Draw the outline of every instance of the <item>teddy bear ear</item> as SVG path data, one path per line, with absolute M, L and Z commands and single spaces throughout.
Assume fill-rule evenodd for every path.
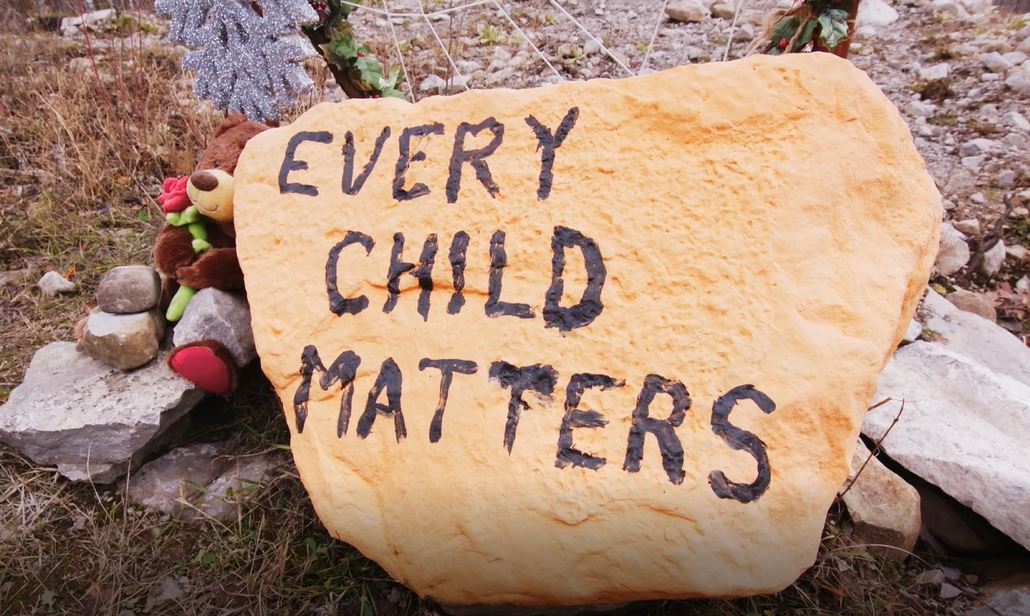
M 223 121 L 216 131 L 215 134 L 216 137 L 222 134 L 228 130 L 246 121 L 245 116 L 240 113 L 234 113 L 229 114 Z

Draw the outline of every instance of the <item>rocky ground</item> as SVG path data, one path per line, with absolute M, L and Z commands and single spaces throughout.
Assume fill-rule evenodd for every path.
M 1023 453 L 1030 386 L 1030 171 L 1030 16 L 994 11 L 986 0 L 908 0 L 891 4 L 865 0 L 851 57 L 899 107 L 945 200 L 945 224 L 933 288 L 882 383 L 876 400 L 915 388 L 935 404 L 911 403 L 903 415 L 890 403 L 873 410 L 864 429 L 867 444 L 884 448 L 879 460 L 856 456 L 865 481 L 856 481 L 830 513 L 819 561 L 797 584 L 778 596 L 739 601 L 646 604 L 626 613 L 687 613 L 1018 614 L 1030 591 L 1012 572 L 1027 571 L 1026 473 Z M 284 451 L 289 438 L 268 384 L 254 370 L 231 403 L 190 398 L 173 388 L 134 423 L 121 423 L 139 450 L 107 450 L 92 460 L 29 462 L 33 444 L 0 452 L 0 613 L 67 613 L 243 609 L 378 613 L 436 613 L 320 528 Z M 67 23 L 62 31 L 27 30 L 23 14 L 10 17 L 0 67 L 14 85 L 0 96 L 0 354 L 0 402 L 28 403 L 11 395 L 38 347 L 71 337 L 71 325 L 93 299 L 103 273 L 115 265 L 145 261 L 159 218 L 155 199 L 162 176 L 186 174 L 216 119 L 190 95 L 190 81 L 176 70 L 181 51 L 161 43 L 162 21 L 149 14 L 129 12 Z M 625 76 L 679 65 L 739 58 L 762 29 L 762 17 L 775 5 L 692 0 L 664 3 L 611 0 L 485 2 L 422 0 L 430 17 L 418 16 L 419 0 L 391 0 L 389 19 L 376 2 L 354 14 L 355 31 L 382 59 L 405 67 L 412 99 L 473 88 L 527 87 L 575 79 Z M 59 343 L 40 354 L 39 371 L 101 374 L 76 390 L 84 396 L 36 395 L 33 418 L 60 416 L 62 407 L 136 386 L 93 366 L 78 370 L 74 348 Z M 153 451 L 168 451 L 170 441 L 182 446 L 107 488 L 70 483 L 58 476 L 101 479 L 117 464 L 137 463 Z M 309 63 L 319 87 L 305 104 L 339 97 L 326 70 Z M 963 473 L 934 474 L 957 449 Z M 173 434 L 165 424 L 189 412 L 195 424 Z M 137 371 L 133 379 L 169 383 L 158 368 Z M 41 424 L 28 422 L 21 434 L 41 431 Z M 92 420 L 63 434 L 94 429 Z M 877 511 L 887 492 L 893 507 Z

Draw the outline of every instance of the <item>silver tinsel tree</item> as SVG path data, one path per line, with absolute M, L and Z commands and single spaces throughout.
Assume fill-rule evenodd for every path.
M 182 67 L 196 72 L 194 90 L 198 96 L 211 100 L 221 109 L 241 112 L 250 119 L 258 121 L 278 120 L 283 109 L 291 105 L 300 94 L 313 84 L 298 61 L 316 53 L 300 32 L 301 26 L 317 21 L 317 16 L 307 0 L 156 0 L 155 11 L 171 18 L 168 38 L 195 49 L 185 54 Z

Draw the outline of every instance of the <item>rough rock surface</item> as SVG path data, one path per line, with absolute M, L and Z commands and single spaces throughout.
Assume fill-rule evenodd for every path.
M 71 293 L 77 290 L 77 284 L 68 280 L 58 272 L 54 271 L 47 271 L 36 284 L 46 295 L 55 296 L 62 293 Z
M 76 351 L 74 342 L 54 342 L 40 349 L 34 356 L 22 384 L 12 391 L 8 400 L 0 409 L 0 441 L 19 450 L 38 464 L 55 466 L 69 479 L 109 483 L 140 463 L 146 454 L 161 443 L 161 439 L 201 400 L 204 394 L 170 371 L 162 360 L 128 373 L 117 370 Z
M 145 464 L 129 479 L 127 491 L 129 498 L 150 510 L 168 514 L 180 513 L 184 505 L 179 501 L 195 499 L 225 468 L 226 462 L 217 457 L 225 455 L 226 449 L 224 443 L 204 443 L 177 448 Z
M 699 22 L 708 18 L 710 14 L 709 9 L 701 0 L 681 0 L 679 1 L 670 3 L 666 8 L 666 12 L 670 19 L 681 22 Z
M 561 84 L 545 89 L 428 98 L 415 105 L 388 99 L 316 106 L 288 127 L 267 131 L 250 141 L 237 168 L 236 230 L 263 368 L 285 404 L 297 466 L 319 516 L 334 535 L 351 542 L 411 588 L 449 604 L 582 604 L 664 597 L 740 595 L 776 591 L 791 583 L 815 558 L 827 509 L 844 481 L 861 420 L 879 372 L 906 329 L 935 257 L 941 203 L 898 113 L 860 70 L 826 53 L 693 66 L 627 80 Z M 341 192 L 343 128 L 354 132 L 356 182 L 387 122 L 392 134 L 354 196 Z M 440 371 L 423 361 L 447 358 L 475 362 L 476 374 L 455 373 L 438 434 L 431 428 L 441 388 Z M 558 449 L 570 378 L 577 373 L 609 375 L 611 388 L 588 387 L 570 418 Z M 762 440 L 771 472 L 769 484 L 743 441 L 743 432 L 722 432 L 720 414 L 734 408 L 732 422 Z M 688 391 L 691 403 L 662 456 L 653 433 Z M 566 117 L 551 169 L 542 169 L 539 136 L 548 144 Z M 453 264 L 463 265 L 463 308 L 452 307 Z M 490 155 L 494 133 L 487 117 L 504 125 L 503 140 Z M 404 129 L 429 123 L 430 136 L 404 138 Z M 511 400 L 512 385 L 544 391 Z M 466 252 L 451 246 L 459 230 L 470 238 Z M 587 283 L 600 299 L 580 301 Z M 784 188 L 803 184 L 808 188 L 783 198 Z M 392 253 L 397 277 L 387 283 Z
M 158 356 L 160 339 L 164 333 L 164 319 L 155 311 L 130 314 L 112 314 L 101 311 L 93 311 L 87 319 L 82 340 L 83 349 L 89 356 L 110 366 L 123 370 L 130 370 L 146 364 Z
M 842 497 L 853 522 L 855 537 L 865 543 L 892 546 L 897 549 L 877 547 L 870 548 L 889 558 L 900 561 L 905 560 L 913 548 L 920 532 L 920 499 L 917 490 L 887 468 L 873 456 L 863 442 L 859 441 L 852 458 L 849 479 Z
M 996 311 L 990 300 L 983 295 L 963 290 L 957 290 L 947 294 L 946 299 L 961 310 L 975 314 L 983 318 L 993 322 L 997 322 L 997 316 Z
M 898 12 L 890 5 L 883 0 L 864 0 L 859 6 L 856 22 L 856 26 L 860 28 L 866 26 L 877 28 L 884 27 L 894 23 L 898 20 L 899 16 Z
M 940 245 L 935 265 L 936 270 L 942 275 L 947 276 L 954 274 L 964 267 L 970 260 L 970 250 L 964 235 L 953 227 L 950 223 L 945 223 L 941 226 L 940 239 Z
M 128 496 L 148 509 L 168 514 L 210 518 L 223 521 L 237 518 L 239 501 L 261 487 L 282 460 L 278 455 L 268 453 L 255 456 L 228 456 L 226 443 L 205 443 L 177 448 L 143 466 L 129 481 Z
M 889 456 L 907 469 L 939 487 L 946 493 L 983 516 L 997 528 L 1025 547 L 1030 547 L 1030 518 L 1026 514 L 1026 503 L 1030 501 L 1030 467 L 1026 463 L 1025 435 L 1030 433 L 1030 387 L 1006 376 L 998 375 L 965 357 L 933 343 L 916 342 L 898 350 L 880 377 L 874 400 L 892 398 L 906 401 L 902 417 L 882 442 L 882 446 Z M 866 414 L 862 432 L 873 439 L 881 439 L 899 411 L 896 405 L 886 404 Z
M 973 313 L 961 310 L 945 298 L 931 289 L 927 293 L 921 305 L 918 318 L 933 335 L 926 337 L 935 343 L 967 357 L 995 372 L 1012 377 L 1030 387 L 1030 349 L 1017 338 L 1000 326 Z
M 270 453 L 258 456 L 232 458 L 221 474 L 207 485 L 203 493 L 194 504 L 197 510 L 206 517 L 224 521 L 236 519 L 239 514 L 239 506 L 242 501 L 256 493 L 271 477 L 282 460 L 277 456 Z
M 161 283 L 156 271 L 151 266 L 141 265 L 127 265 L 113 268 L 106 273 L 98 285 L 96 295 L 99 310 L 115 314 L 126 314 L 149 311 L 157 305 L 160 299 Z
M 212 339 L 221 342 L 232 354 L 240 366 L 246 365 L 256 357 L 250 318 L 250 309 L 245 299 L 216 289 L 208 288 L 200 291 L 191 299 L 180 321 L 176 324 L 173 334 L 173 343 L 178 345 L 201 340 Z

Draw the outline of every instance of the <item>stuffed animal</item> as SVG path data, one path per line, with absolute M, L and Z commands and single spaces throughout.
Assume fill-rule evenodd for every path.
M 244 293 L 243 279 L 236 253 L 233 220 L 234 171 L 240 154 L 248 140 L 268 127 L 248 121 L 240 114 L 232 114 L 221 124 L 193 174 L 187 177 L 166 179 L 160 200 L 168 224 L 159 232 L 154 249 L 155 266 L 163 280 L 163 294 L 167 303 L 166 318 L 173 323 L 181 318 L 189 302 L 199 290 L 210 288 L 235 294 Z M 177 345 L 168 356 L 168 364 L 174 371 L 203 389 L 216 394 L 226 394 L 235 388 L 239 362 L 221 341 L 214 339 L 193 340 L 180 343 L 180 336 L 176 336 Z

